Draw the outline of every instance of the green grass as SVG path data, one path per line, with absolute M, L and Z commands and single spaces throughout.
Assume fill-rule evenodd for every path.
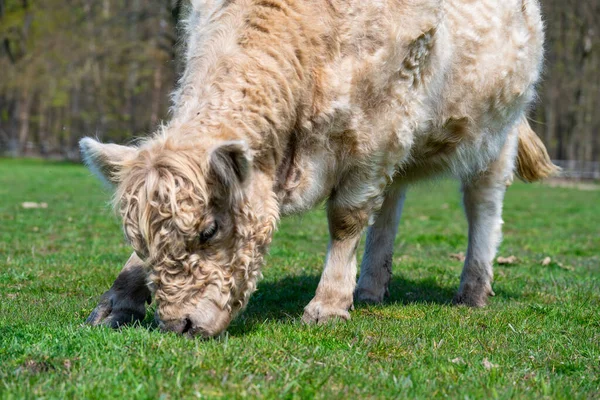
M 314 295 L 328 239 L 323 210 L 281 221 L 261 282 L 246 311 L 230 327 L 225 337 L 214 341 L 188 340 L 173 334 L 163 334 L 152 326 L 152 307 L 142 325 L 115 331 L 82 325 L 101 294 L 108 289 L 131 250 L 125 245 L 118 221 L 107 208 L 109 193 L 80 165 L 31 161 L 0 160 L 0 398 L 231 398 L 254 397 L 279 398 L 600 398 L 600 191 L 582 191 L 516 183 L 508 191 L 505 206 L 505 239 L 498 254 L 518 256 L 518 264 L 496 266 L 495 297 L 486 309 L 471 309 L 449 305 L 459 281 L 461 263 L 448 255 L 466 250 L 466 227 L 455 183 L 442 181 L 414 188 L 409 194 L 397 241 L 390 299 L 380 306 L 357 306 L 350 322 L 321 326 L 305 326 L 299 321 L 304 306 Z M 23 209 L 24 201 L 47 202 L 47 209 Z M 546 255 L 553 259 L 549 266 L 539 263 Z

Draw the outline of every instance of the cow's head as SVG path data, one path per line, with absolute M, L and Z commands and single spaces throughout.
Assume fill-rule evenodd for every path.
M 122 218 L 125 235 L 139 256 L 146 261 L 150 285 L 154 292 L 157 305 L 156 318 L 161 329 L 206 337 L 214 336 L 226 329 L 234 315 L 243 309 L 256 286 L 264 254 L 272 236 L 277 216 L 277 204 L 269 181 L 253 167 L 251 151 L 243 140 L 178 140 L 164 136 L 150 140 L 136 147 L 102 144 L 90 138 L 83 138 L 80 144 L 85 161 L 92 171 L 116 188 L 114 206 Z

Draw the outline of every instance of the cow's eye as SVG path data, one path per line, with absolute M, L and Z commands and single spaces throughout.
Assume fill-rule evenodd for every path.
M 215 236 L 218 230 L 218 226 L 216 222 L 213 222 L 209 227 L 201 232 L 200 231 L 199 237 L 200 243 L 205 243 L 207 242 Z

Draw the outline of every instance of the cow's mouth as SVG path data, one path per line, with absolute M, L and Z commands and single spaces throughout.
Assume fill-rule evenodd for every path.
M 212 301 L 207 299 L 202 299 L 191 311 L 188 307 L 188 312 L 182 317 L 170 318 L 164 315 L 161 317 L 157 311 L 155 318 L 161 331 L 166 332 L 173 332 L 191 338 L 211 338 L 219 335 L 227 328 L 231 320 L 231 314 L 226 310 L 219 307 Z

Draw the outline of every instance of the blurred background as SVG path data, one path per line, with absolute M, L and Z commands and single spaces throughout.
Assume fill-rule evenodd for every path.
M 169 95 L 175 84 L 180 68 L 177 24 L 182 16 L 185 0 L 0 0 L 0 155 L 14 157 L 38 157 L 73 160 L 79 160 L 78 139 L 85 135 L 95 135 L 105 141 L 123 142 L 132 137 L 150 134 L 159 122 L 168 117 Z M 546 64 L 543 81 L 539 88 L 539 98 L 530 115 L 532 125 L 547 147 L 552 158 L 567 171 L 565 175 L 576 178 L 600 178 L 600 0 L 541 0 L 546 26 Z

